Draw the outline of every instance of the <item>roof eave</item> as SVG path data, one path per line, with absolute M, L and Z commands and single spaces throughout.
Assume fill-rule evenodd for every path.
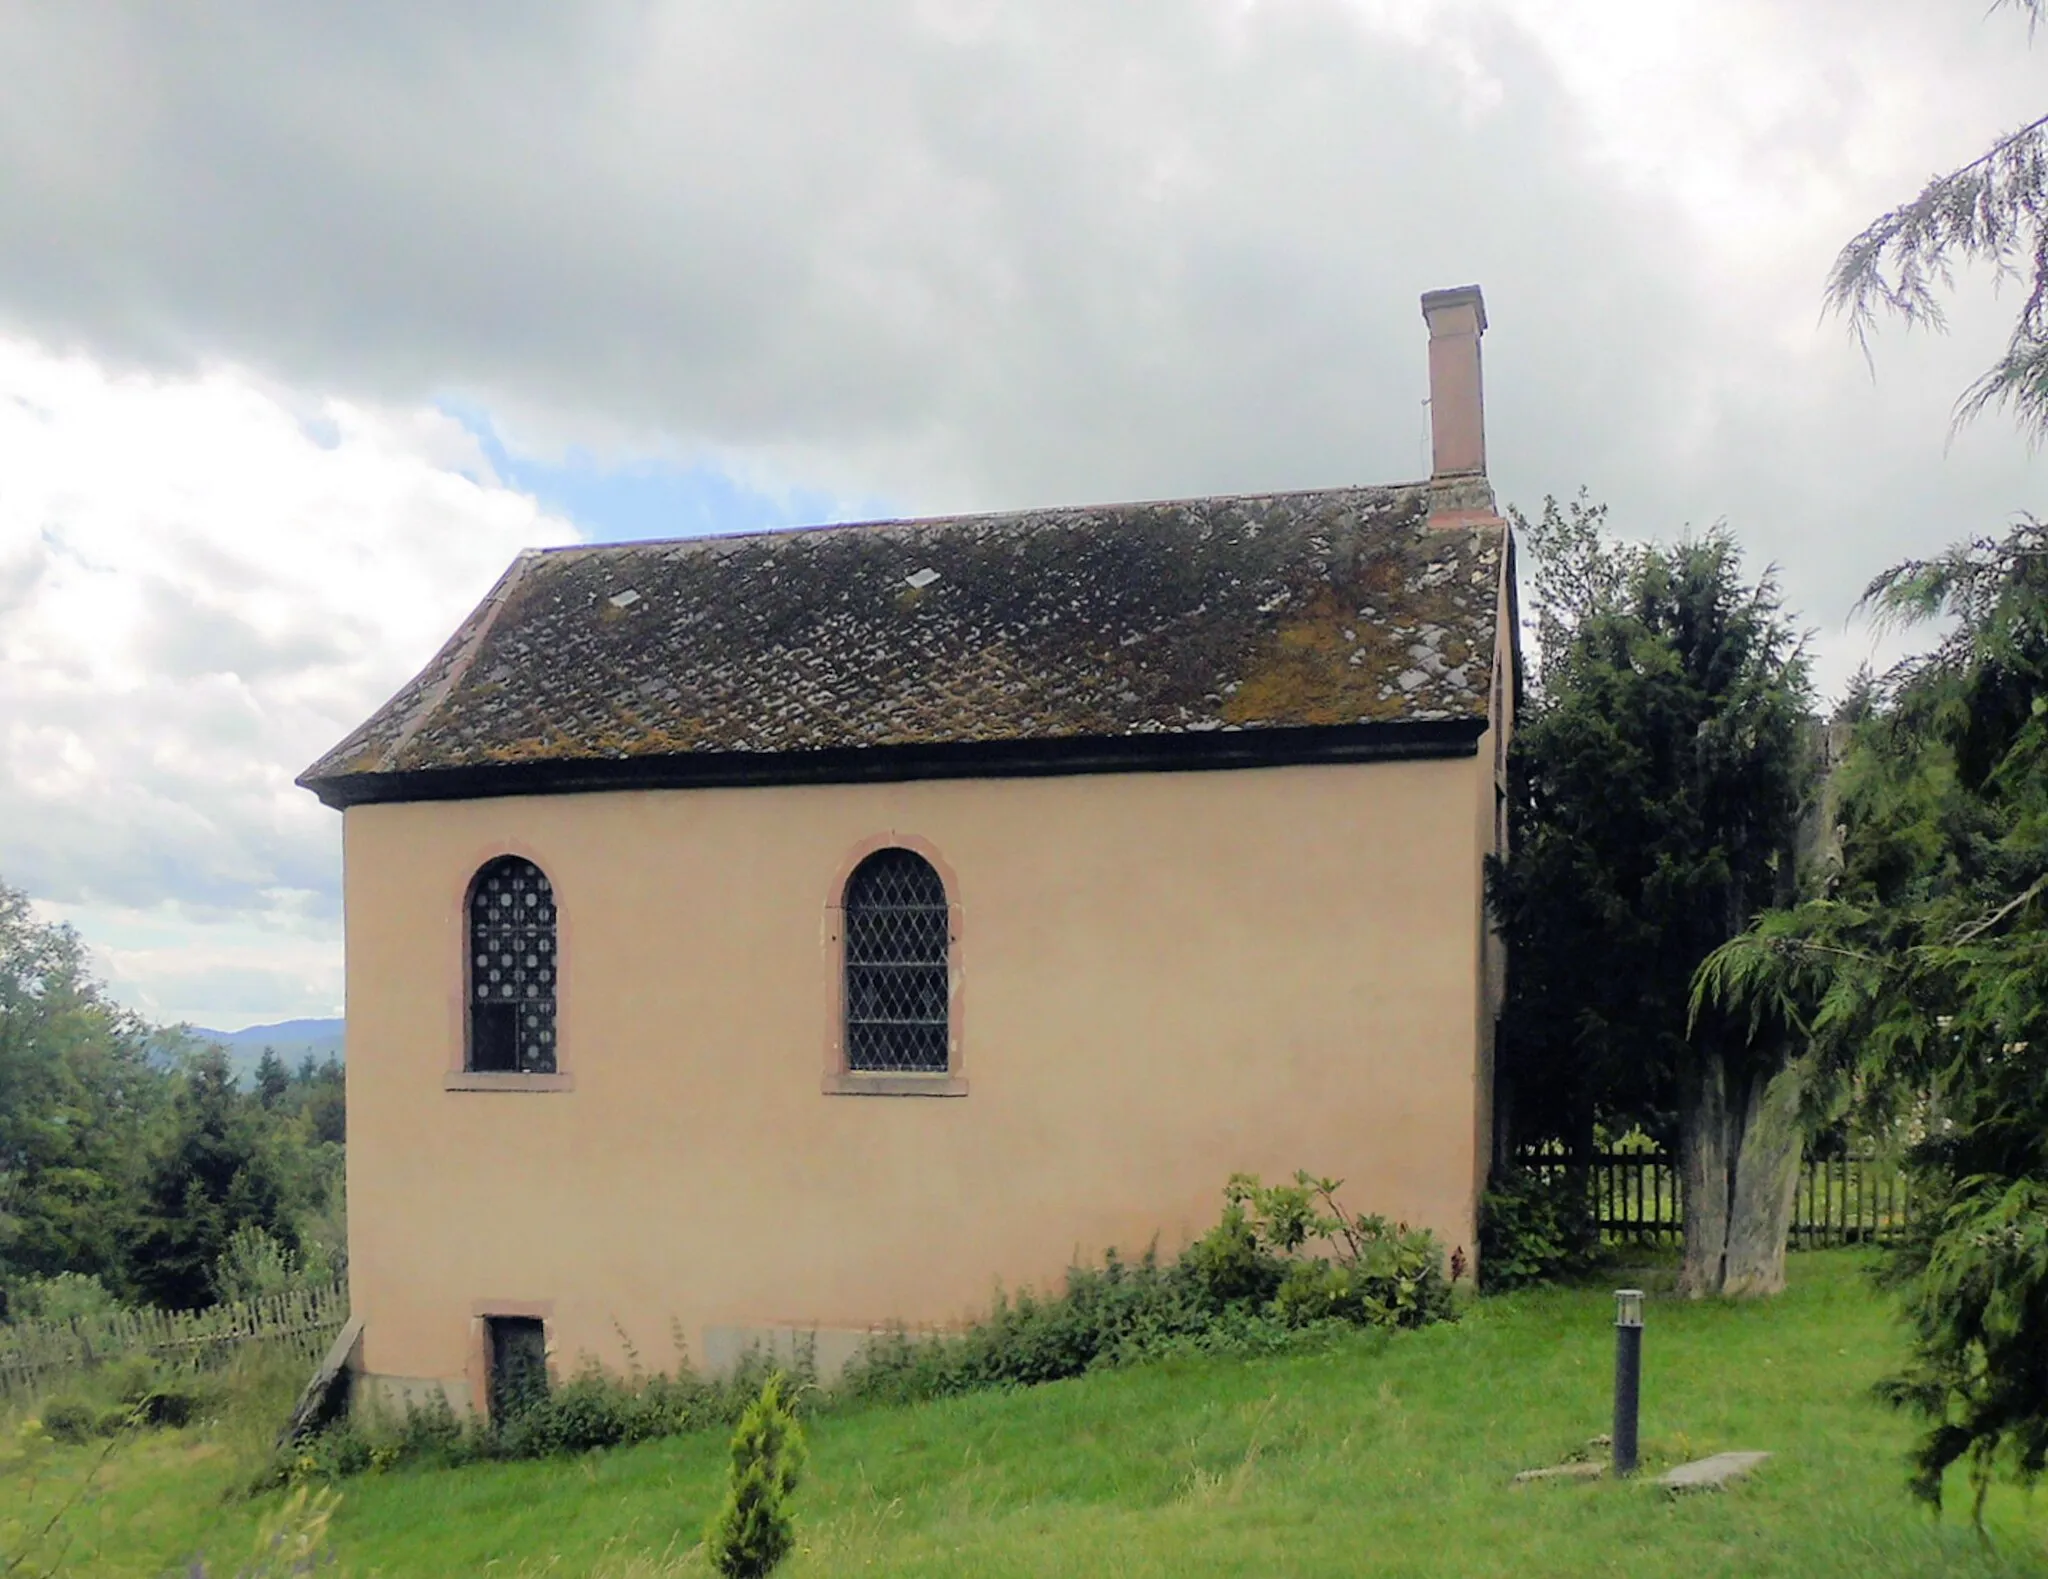
M 295 779 L 295 783 L 327 799 L 315 786 L 359 773 L 342 765 L 366 756 L 393 761 L 411 740 L 430 724 L 466 674 L 515 586 L 543 551 L 523 548 L 422 672 Z M 434 677 L 419 694 L 407 696 L 429 676 Z
M 1488 721 L 1484 717 L 1455 718 L 1102 736 L 948 742 L 776 752 L 710 752 L 544 760 L 398 771 L 307 773 L 295 781 L 330 807 L 632 790 L 904 781 L 920 779 L 1043 777 L 1104 773 L 1218 770 L 1472 756 Z

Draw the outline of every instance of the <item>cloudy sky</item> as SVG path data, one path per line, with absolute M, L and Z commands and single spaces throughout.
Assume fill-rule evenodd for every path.
M 0 876 L 85 933 L 119 994 L 153 1016 L 224 1027 L 339 1010 L 339 823 L 290 780 L 423 662 L 519 546 L 897 514 L 1402 480 L 1426 473 L 1422 289 L 1478 281 L 1486 289 L 1489 452 L 1501 497 L 1527 508 L 1585 486 L 1629 533 L 1660 538 L 1725 519 L 1813 627 L 1823 681 L 1837 685 L 1872 645 L 1846 618 L 1858 587 L 1885 562 L 2042 507 L 2043 461 L 1998 417 L 1950 435 L 1951 402 L 1994 351 L 2012 298 L 1966 278 L 1949 338 L 1882 334 L 1870 363 L 1818 304 L 1831 255 L 1864 221 L 2045 106 L 2048 40 L 1970 0 L 1038 0 L 354 0 L 282 6 L 26 3 L 0 12 Z

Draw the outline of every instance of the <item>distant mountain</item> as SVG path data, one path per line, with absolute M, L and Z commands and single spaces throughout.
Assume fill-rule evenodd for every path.
M 228 1031 L 192 1027 L 192 1035 L 198 1040 L 218 1045 L 228 1054 L 230 1065 L 240 1077 L 252 1075 L 266 1047 L 273 1049 L 289 1068 L 296 1069 L 307 1055 L 322 1063 L 329 1057 L 344 1057 L 344 1021 L 340 1019 L 301 1019 Z

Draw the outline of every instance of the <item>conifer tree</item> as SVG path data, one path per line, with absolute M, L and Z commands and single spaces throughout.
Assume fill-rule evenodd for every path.
M 1602 506 L 1546 504 L 1542 519 L 1518 528 L 1535 557 L 1541 669 L 1513 748 L 1510 856 L 1493 870 L 1495 908 L 1509 943 L 1510 989 L 1500 1061 L 1509 1117 L 1522 1139 L 1564 1139 L 1583 1158 L 1596 1120 L 1676 1142 L 1685 1178 L 1685 1292 L 1771 1294 L 1783 1286 L 1785 1241 L 1808 1118 L 1803 1076 L 1776 1024 L 1690 1010 L 1691 979 L 1703 960 L 1762 910 L 1792 899 L 1796 833 L 1808 776 L 1808 687 L 1801 644 L 1780 610 L 1771 576 L 1746 580 L 1734 542 L 1719 532 L 1666 547 L 1638 548 L 1607 539 Z
M 731 1443 L 731 1486 L 724 1504 L 708 1530 L 706 1540 L 715 1569 L 727 1579 L 759 1579 L 771 1572 L 795 1545 L 790 1500 L 798 1484 L 805 1454 L 802 1432 L 782 1395 L 783 1379 L 779 1373 L 770 1377 L 739 1423 Z
M 1949 1467 L 1967 1463 L 1979 1502 L 2001 1469 L 2028 1483 L 2048 1472 L 2048 527 L 2029 520 L 2008 533 L 1895 567 L 1872 584 L 1868 601 L 1894 618 L 1952 618 L 1955 628 L 1933 652 L 1902 665 L 1867 704 L 1842 771 L 1843 860 L 1829 892 L 1769 915 L 1713 956 L 1699 978 L 1699 997 L 1794 1025 L 1814 1067 L 1862 1093 L 1864 1126 L 1905 1140 L 1919 1208 L 1915 1236 L 1893 1263 L 1914 1337 L 1910 1365 L 1888 1385 L 1891 1397 L 1925 1416 L 1913 1489 L 1938 1504 Z
M 172 1102 L 169 1125 L 146 1168 L 137 1232 L 130 1248 L 132 1282 L 148 1301 L 166 1308 L 191 1310 L 214 1302 L 213 1272 L 237 1228 L 257 1226 L 289 1250 L 297 1250 L 297 1235 L 289 1217 L 286 1189 L 257 1119 L 261 1106 L 237 1090 L 223 1053 L 209 1048 L 191 1062 Z
M 261 1105 L 266 1109 L 275 1109 L 282 1101 L 290 1088 L 290 1076 L 282 1060 L 271 1046 L 266 1045 L 263 1049 L 255 1073 L 255 1089 Z

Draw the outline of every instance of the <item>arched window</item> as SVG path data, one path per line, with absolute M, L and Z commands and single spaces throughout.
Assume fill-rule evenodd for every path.
M 846 1066 L 850 1071 L 945 1074 L 949 1066 L 949 905 L 943 881 L 930 862 L 909 849 L 891 847 L 871 853 L 848 878 L 843 903 Z
M 519 857 L 505 856 L 488 863 L 477 873 L 468 900 L 468 1069 L 480 1072 L 555 1073 L 556 1067 L 557 912 L 549 880 L 536 864 Z

